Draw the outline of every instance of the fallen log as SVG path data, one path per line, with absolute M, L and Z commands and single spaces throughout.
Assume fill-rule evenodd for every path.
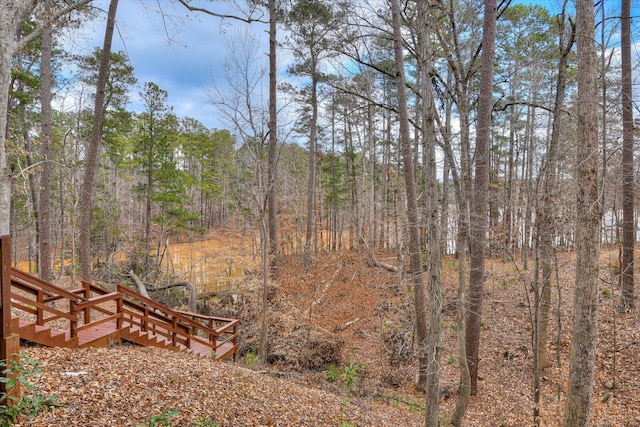
M 195 287 L 191 283 L 184 281 L 180 282 L 176 282 L 171 284 L 160 287 L 147 287 L 143 281 L 132 271 L 128 273 L 136 285 L 139 293 L 143 296 L 147 298 L 152 299 L 148 292 L 155 292 L 172 288 L 177 287 L 185 287 L 189 293 L 189 310 L 193 313 L 197 313 L 197 296 Z
M 138 289 L 138 293 L 140 293 L 143 297 L 147 298 L 152 299 L 148 293 L 145 285 L 141 279 L 131 270 L 129 273 L 129 275 L 132 279 Z
M 155 292 L 172 288 L 177 287 L 184 287 L 188 290 L 189 294 L 189 311 L 193 313 L 197 313 L 197 296 L 195 286 L 188 282 L 185 281 L 181 282 L 176 282 L 171 284 L 156 288 L 149 288 L 149 291 Z

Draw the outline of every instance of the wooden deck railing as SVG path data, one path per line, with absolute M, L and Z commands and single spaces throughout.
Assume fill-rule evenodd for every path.
M 189 327 L 179 320 L 180 319 L 173 311 L 150 299 L 146 298 L 139 294 L 119 284 L 117 290 L 124 295 L 122 311 L 124 315 L 122 320 L 123 324 L 127 323 L 138 328 L 143 332 L 150 332 L 163 337 L 170 342 L 174 346 L 182 345 L 186 348 L 191 348 L 192 333 Z
M 150 334 L 169 343 L 175 349 L 194 349 L 194 345 L 207 346 L 215 355 L 223 345 L 225 354 L 220 356 L 232 356 L 236 360 L 238 320 L 202 315 L 180 311 L 172 310 L 119 284 L 115 292 L 111 292 L 88 282 L 82 282 L 82 287 L 69 291 L 58 287 L 20 270 L 11 268 L 11 291 L 12 307 L 34 317 L 36 325 L 43 327 L 47 326 L 57 329 L 51 326 L 54 321 L 68 323 L 69 336 L 73 338 L 78 336 L 78 332 L 109 322 L 115 322 L 115 329 L 120 330 L 124 328 Z
M 68 291 L 53 285 L 31 274 L 12 268 L 11 273 L 11 293 L 12 307 L 29 314 L 35 315 L 35 324 L 39 326 L 47 326 L 60 319 L 65 319 L 70 324 L 68 328 L 71 338 L 77 337 L 78 332 L 111 321 L 115 321 L 123 315 L 116 311 L 117 301 L 123 298 L 122 294 L 116 292 L 103 294 L 95 297 L 88 295 L 80 296 L 78 290 Z M 54 303 L 63 301 L 68 303 L 67 311 L 62 311 Z M 99 318 L 92 320 L 91 315 L 92 309 L 102 314 Z M 83 312 L 83 316 L 78 315 Z
M 202 329 L 208 339 L 208 343 L 213 346 L 213 352 L 217 351 L 218 347 L 230 342 L 234 348 L 237 348 L 237 336 L 239 320 L 235 319 L 225 318 L 213 316 L 209 316 L 188 312 L 177 310 L 176 312 L 188 318 L 197 325 L 202 325 L 202 328 L 197 326 L 196 330 Z M 197 340 L 199 338 L 193 338 Z M 235 361 L 235 352 L 234 359 Z

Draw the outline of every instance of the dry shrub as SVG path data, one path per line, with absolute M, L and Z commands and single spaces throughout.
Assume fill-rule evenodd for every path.
M 282 370 L 298 371 L 326 369 L 330 364 L 340 365 L 343 343 L 335 334 L 315 326 L 310 326 L 298 320 L 303 317 L 297 309 L 291 306 L 279 296 L 277 287 L 270 285 L 268 295 L 270 310 L 267 316 L 269 327 L 267 338 L 268 344 L 266 362 Z M 255 289 L 234 294 L 220 293 L 207 304 L 212 315 L 240 318 L 239 339 L 239 352 L 241 356 L 250 352 L 258 353 L 260 344 L 261 322 L 261 292 Z
M 394 367 L 401 365 L 413 363 L 415 359 L 414 342 L 413 301 L 412 297 L 405 297 L 400 305 L 396 305 L 386 302 L 382 303 L 378 306 L 377 313 L 381 319 L 382 325 L 382 340 L 386 351 L 389 364 Z

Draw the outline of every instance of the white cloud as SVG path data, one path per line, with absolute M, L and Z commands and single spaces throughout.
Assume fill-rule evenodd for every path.
M 227 53 L 223 40 L 230 27 L 250 24 L 227 20 L 199 13 L 192 13 L 177 2 L 166 0 L 120 0 L 117 13 L 117 27 L 112 46 L 112 51 L 123 51 L 127 53 L 139 82 L 139 88 L 132 88 L 130 109 L 140 112 L 143 108 L 138 95 L 145 82 L 153 82 L 168 93 L 169 103 L 179 117 L 189 116 L 198 120 L 210 128 L 223 128 L 215 109 L 208 104 L 206 90 L 211 87 L 211 76 L 216 74 Z M 74 53 L 90 53 L 95 46 L 102 46 L 108 0 L 94 0 L 93 5 L 105 11 L 84 27 L 81 34 L 74 32 L 72 36 Z M 201 5 L 220 11 L 222 3 L 205 2 Z M 266 26 L 256 22 L 254 32 L 263 33 Z M 268 43 L 264 42 L 265 55 L 268 49 Z

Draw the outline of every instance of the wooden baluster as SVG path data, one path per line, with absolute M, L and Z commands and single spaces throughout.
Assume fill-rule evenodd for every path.
M 177 319 L 175 316 L 172 316 L 172 323 L 173 327 L 172 334 L 172 345 L 175 346 L 177 345 L 177 328 L 178 324 Z
M 123 296 L 121 293 L 120 295 L 116 301 L 116 312 L 119 316 L 116 321 L 116 329 L 118 330 L 123 328 Z
M 82 283 L 85 290 L 84 294 L 84 298 L 88 300 L 89 299 L 91 298 L 91 294 L 90 283 L 83 281 Z M 90 308 L 88 307 L 84 309 L 84 323 L 86 324 L 91 322 L 91 319 Z
M 73 317 L 73 318 L 70 322 L 70 337 L 73 338 L 77 337 L 78 317 L 77 318 L 76 308 L 76 304 L 75 302 L 70 300 L 69 303 L 69 312 Z
M 36 314 L 36 324 L 40 326 L 44 326 L 44 311 L 40 305 L 39 305 L 36 309 L 37 313 Z M 39 290 L 36 297 L 37 301 L 39 304 L 43 304 L 44 302 L 44 292 L 41 290 Z
M 234 363 L 237 362 L 237 323 L 236 323 L 233 328 L 233 337 L 232 341 L 234 349 L 233 358 Z

